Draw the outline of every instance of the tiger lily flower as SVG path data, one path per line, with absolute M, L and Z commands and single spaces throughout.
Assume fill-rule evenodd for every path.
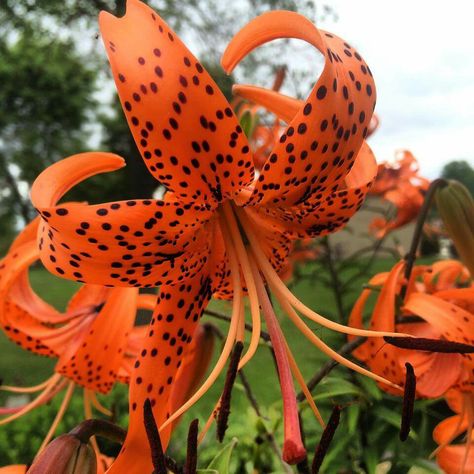
M 369 191 L 370 194 L 379 196 L 393 205 L 397 212 L 395 218 L 387 220 L 381 217 L 374 218 L 369 227 L 371 231 L 375 234 L 377 238 L 382 238 L 388 233 L 401 227 L 415 220 L 422 206 L 424 199 L 424 193 L 427 189 L 429 185 L 429 181 L 419 175 L 419 165 L 412 153 L 406 150 L 401 150 L 396 153 L 394 162 L 387 162 L 381 163 L 378 167 L 377 176 L 374 184 Z
M 382 331 L 399 331 L 425 338 L 446 340 L 471 345 L 474 341 L 474 314 L 468 305 L 474 303 L 474 287 L 456 288 L 457 283 L 466 284 L 466 269 L 457 261 L 436 262 L 431 266 L 415 266 L 409 282 L 405 282 L 403 276 L 404 262 L 397 263 L 390 272 L 377 275 L 370 280 L 370 286 L 381 286 L 380 292 L 369 323 L 371 329 Z M 451 388 L 467 391 L 472 390 L 471 373 L 474 363 L 472 354 L 420 352 L 398 348 L 377 340 L 371 340 L 358 348 L 353 354 L 368 365 L 372 371 L 403 385 L 404 366 L 407 361 L 413 366 L 417 377 L 417 394 L 422 397 L 435 398 L 443 395 Z M 364 307 L 373 289 L 364 289 L 354 306 L 349 319 L 349 324 L 356 327 L 362 327 Z M 400 292 L 403 284 L 408 284 L 404 301 L 400 302 Z M 395 393 L 390 387 L 381 386 L 384 390 Z M 401 305 L 400 312 L 396 309 Z
M 110 471 L 140 473 L 152 470 L 143 420 L 144 400 L 149 399 L 166 448 L 173 422 L 205 393 L 222 371 L 236 341 L 244 342 L 244 291 L 248 296 L 253 332 L 239 365 L 241 369 L 252 357 L 259 344 L 262 309 L 276 354 L 284 409 L 285 435 L 283 458 L 295 464 L 306 455 L 300 435 L 293 376 L 306 388 L 304 381 L 282 333 L 267 294 L 268 287 L 293 322 L 314 345 L 347 366 L 383 383 L 384 379 L 339 356 L 311 331 L 298 313 L 327 328 L 353 335 L 376 336 L 387 334 L 351 328 L 326 319 L 299 301 L 279 278 L 294 240 L 324 235 L 342 228 L 362 203 L 376 172 L 375 158 L 364 141 L 375 102 L 375 87 L 370 70 L 357 51 L 335 35 L 318 30 L 311 22 L 294 12 L 272 11 L 253 20 L 233 38 L 222 58 L 223 69 L 229 72 L 254 48 L 276 38 L 302 38 L 324 54 L 325 68 L 305 103 L 285 113 L 288 125 L 260 172 L 256 173 L 248 142 L 228 102 L 207 72 L 164 21 L 153 10 L 137 0 L 128 0 L 126 15 L 120 19 L 102 11 L 100 26 L 118 92 L 131 130 L 150 172 L 168 189 L 163 199 L 130 200 L 94 205 L 57 203 L 68 189 L 92 175 L 121 168 L 125 160 L 113 154 L 84 152 L 50 166 L 34 181 L 31 198 L 42 219 L 38 237 L 43 264 L 56 275 L 91 284 L 137 287 L 160 287 L 158 301 L 130 382 L 130 425 L 123 449 Z M 216 364 L 201 387 L 176 411 L 170 398 L 177 373 L 200 318 L 211 297 L 232 299 L 232 314 L 226 341 Z M 273 106 L 285 110 L 290 99 L 279 100 L 278 92 L 268 91 L 277 95 Z M 267 91 L 255 87 L 258 94 L 265 96 Z M 307 389 L 309 404 L 317 411 Z
M 474 394 L 471 392 L 464 392 L 457 390 L 450 390 L 446 395 L 446 400 L 450 408 L 457 414 L 444 420 L 437 425 L 433 432 L 433 438 L 439 446 L 435 451 L 437 463 L 443 470 L 447 474 L 470 474 L 474 473 L 474 438 L 473 434 L 474 418 Z M 466 441 L 462 444 L 454 444 L 455 439 L 464 433 L 466 433 Z

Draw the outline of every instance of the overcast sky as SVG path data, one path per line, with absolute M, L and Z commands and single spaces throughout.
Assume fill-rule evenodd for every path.
M 431 178 L 436 177 L 445 163 L 454 159 L 465 159 L 474 165 L 474 1 L 452 0 L 448 2 L 420 0 L 379 1 L 375 0 L 327 0 L 328 4 L 333 6 L 338 14 L 337 23 L 330 19 L 320 23 L 320 27 L 332 31 L 345 39 L 359 50 L 373 71 L 377 88 L 378 100 L 376 110 L 381 120 L 380 128 L 369 141 L 379 160 L 388 159 L 396 148 L 406 148 L 411 150 L 421 163 L 422 173 Z

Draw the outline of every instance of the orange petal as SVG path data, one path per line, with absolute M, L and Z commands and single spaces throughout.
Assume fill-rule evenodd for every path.
M 274 114 L 279 118 L 288 123 L 292 120 L 304 103 L 303 101 L 284 95 L 273 90 L 250 85 L 242 85 L 238 84 L 233 86 L 232 90 L 233 94 L 237 95 L 263 107 Z
M 119 95 L 128 121 L 138 147 L 150 171 L 161 183 L 181 197 L 193 202 L 196 198 L 217 204 L 224 197 L 231 197 L 253 180 L 253 168 L 251 155 L 247 140 L 229 104 L 211 77 L 171 29 L 151 8 L 136 0 L 128 0 L 126 14 L 120 19 L 102 11 L 99 18 L 100 27 Z
M 202 380 L 213 357 L 214 339 L 214 335 L 212 329 L 199 325 L 194 334 L 193 339 L 187 351 L 182 364 L 177 373 L 175 381 L 172 388 L 172 393 L 170 399 L 170 406 L 169 410 L 172 414 L 179 409 L 194 393 L 197 389 Z
M 120 454 L 110 469 L 110 473 L 121 473 L 125 472 L 142 473 L 152 471 L 151 458 L 143 422 L 143 406 L 146 399 L 150 399 L 158 427 L 166 420 L 168 403 L 176 376 L 192 340 L 200 317 L 211 296 L 210 280 L 207 274 L 200 274 L 185 283 L 174 286 L 161 286 L 157 305 L 144 342 L 143 349 L 136 361 L 130 384 L 130 420 L 127 438 Z M 168 443 L 170 433 L 168 429 L 160 433 L 164 449 Z
M 222 63 L 225 71 L 231 71 L 242 58 L 258 46 L 277 38 L 296 38 L 304 40 L 316 47 L 325 56 L 325 67 L 312 92 L 292 120 L 263 169 L 255 188 L 251 203 L 283 203 L 290 205 L 306 200 L 314 194 L 325 191 L 343 180 L 352 166 L 367 133 L 375 102 L 375 87 L 370 71 L 359 54 L 344 41 L 329 33 L 321 32 L 308 20 L 297 13 L 284 11 L 272 11 L 258 17 L 249 23 L 232 39 L 223 56 Z
M 60 355 L 56 368 L 57 372 L 62 374 L 78 384 L 91 390 L 106 393 L 113 387 L 124 356 L 128 336 L 132 329 L 136 315 L 138 290 L 133 288 L 114 288 L 109 290 L 105 304 L 87 327 L 83 337 L 76 336 Z
M 175 200 L 170 199 L 166 202 L 154 200 L 133 200 L 89 206 L 84 204 L 72 203 L 56 205 L 56 201 L 69 189 L 82 180 L 96 173 L 122 166 L 122 159 L 115 155 L 96 153 L 83 153 L 58 162 L 46 169 L 35 181 L 32 191 L 32 198 L 43 219 L 40 229 L 39 246 L 43 263 L 51 272 L 68 279 L 95 284 L 126 286 L 156 286 L 168 280 L 171 275 L 185 277 L 200 268 L 209 254 L 208 231 L 201 225 L 213 214 L 207 205 L 181 204 Z
M 258 213 L 276 227 L 284 230 L 286 235 L 295 238 L 303 238 L 319 236 L 334 232 L 343 227 L 361 206 L 376 172 L 376 166 L 375 157 L 365 141 L 353 166 L 354 171 L 349 172 L 346 176 L 347 183 L 341 183 L 341 187 L 335 191 L 321 192 L 307 197 L 299 204 L 291 207 L 265 206 L 257 206 L 254 210 L 248 206 L 249 212 Z

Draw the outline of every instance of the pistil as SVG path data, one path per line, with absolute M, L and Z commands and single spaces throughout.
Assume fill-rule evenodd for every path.
M 257 289 L 258 296 L 271 340 L 277 365 L 282 396 L 283 404 L 284 430 L 285 430 L 283 450 L 283 460 L 290 464 L 295 464 L 306 458 L 306 451 L 303 442 L 301 438 L 301 434 L 295 390 L 290 366 L 287 353 L 287 348 L 285 340 L 263 282 L 256 264 L 251 260 L 252 269 Z

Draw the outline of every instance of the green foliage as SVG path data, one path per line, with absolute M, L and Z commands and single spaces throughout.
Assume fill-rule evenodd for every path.
M 443 168 L 441 175 L 442 178 L 456 180 L 460 182 L 465 185 L 472 195 L 474 195 L 474 168 L 465 160 L 457 160 L 446 164 Z
M 85 129 L 90 109 L 95 103 L 92 98 L 95 78 L 95 73 L 91 68 L 84 66 L 83 61 L 74 50 L 74 45 L 68 41 L 52 40 L 40 33 L 27 32 L 19 34 L 14 41 L 5 38 L 0 40 L 0 102 L 2 106 L 0 110 L 0 187 L 3 191 L 1 197 L 2 209 L 9 209 L 3 217 L 11 222 L 12 216 L 19 215 L 26 222 L 33 216 L 25 193 L 25 184 L 30 184 L 45 167 L 62 157 L 84 150 Z

